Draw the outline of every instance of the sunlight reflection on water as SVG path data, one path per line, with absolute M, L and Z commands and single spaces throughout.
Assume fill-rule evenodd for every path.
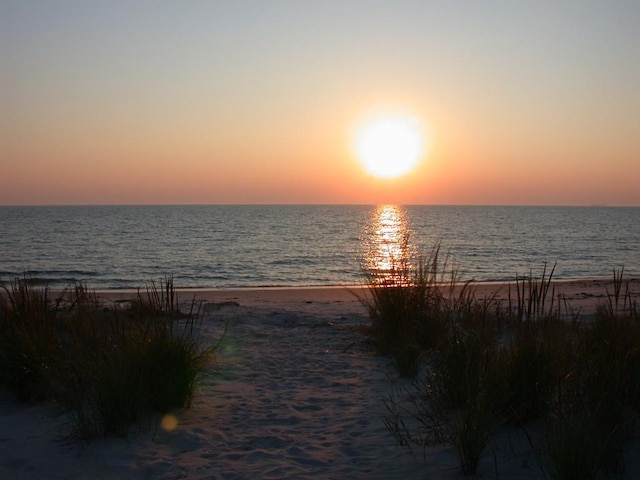
M 626 275 L 640 276 L 640 208 L 606 207 L 395 206 L 343 205 L 183 205 L 179 206 L 110 206 L 0 207 L 0 286 L 25 273 L 40 284 L 63 289 L 79 280 L 96 289 L 136 289 L 172 273 L 179 288 L 245 288 L 362 285 L 364 273 L 389 270 L 389 266 L 406 255 L 412 263 L 423 254 L 429 255 L 435 245 L 441 244 L 461 268 L 461 277 L 478 281 L 512 281 L 516 275 L 538 270 L 544 262 L 559 262 L 554 277 L 560 279 L 583 277 L 610 277 L 612 268 L 624 266 Z M 404 237 L 410 230 L 410 251 L 402 252 Z
M 394 205 L 382 205 L 375 210 L 369 223 L 364 240 L 365 262 L 365 268 L 374 284 L 396 284 L 405 280 L 402 276 L 409 262 L 411 254 L 409 246 L 409 238 L 410 228 L 404 210 Z

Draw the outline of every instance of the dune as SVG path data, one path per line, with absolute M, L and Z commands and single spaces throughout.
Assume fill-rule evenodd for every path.
M 358 327 L 367 322 L 366 312 L 351 288 L 207 290 L 179 290 L 181 302 L 188 303 L 193 299 L 205 302 L 205 315 L 200 333 L 203 343 L 214 344 L 227 329 L 215 358 L 202 376 L 191 407 L 174 413 L 170 419 L 147 418 L 126 439 L 106 438 L 83 444 L 61 442 L 69 418 L 56 405 L 21 405 L 7 390 L 0 390 L 0 478 L 16 479 L 306 479 L 316 478 L 385 479 L 462 478 L 455 449 L 444 445 L 411 452 L 396 443 L 383 424 L 386 409 L 383 400 L 391 391 L 393 382 L 410 382 L 397 376 L 389 359 L 375 355 L 372 346 L 364 341 Z M 477 471 L 485 478 L 538 479 L 545 478 L 524 434 L 516 429 L 503 429 L 488 446 Z M 575 311 L 592 315 L 597 304 L 605 300 L 611 280 L 588 280 L 556 282 L 557 290 Z M 507 298 L 508 286 L 496 284 L 477 284 L 478 295 L 496 294 L 497 298 Z M 637 443 L 625 459 L 629 478 L 640 471 Z M 99 292 L 108 307 L 131 296 L 131 292 Z M 636 280 L 630 284 L 637 292 L 640 286 Z

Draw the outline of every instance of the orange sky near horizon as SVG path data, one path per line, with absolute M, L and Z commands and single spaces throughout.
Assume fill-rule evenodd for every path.
M 52 4 L 9 1 L 0 5 L 0 47 L 7 78 L 0 88 L 3 115 L 0 124 L 0 205 L 101 204 L 342 204 L 623 205 L 640 206 L 640 96 L 636 93 L 640 80 L 640 4 L 587 1 L 574 7 L 549 1 L 518 7 L 509 2 L 492 2 L 494 9 L 470 1 L 428 6 L 423 2 L 351 2 L 319 2 L 304 6 L 297 2 L 241 2 L 237 5 L 98 2 L 63 1 Z M 372 109 L 390 106 L 417 117 L 426 134 L 427 154 L 411 173 L 395 179 L 379 179 L 367 174 L 353 152 L 353 125 Z

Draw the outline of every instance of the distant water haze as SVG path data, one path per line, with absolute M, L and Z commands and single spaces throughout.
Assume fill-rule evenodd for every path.
M 7 282 L 24 274 L 51 286 L 64 286 L 83 280 L 90 288 L 103 289 L 142 288 L 171 274 L 177 287 L 206 288 L 362 285 L 364 268 L 386 269 L 399 254 L 405 240 L 411 253 L 428 253 L 439 243 L 443 253 L 449 253 L 464 280 L 489 281 L 513 280 L 516 275 L 539 274 L 545 264 L 557 263 L 555 278 L 611 276 L 612 269 L 624 267 L 628 275 L 640 275 L 640 208 L 585 207 L 379 206 L 142 206 L 0 207 L 0 281 Z

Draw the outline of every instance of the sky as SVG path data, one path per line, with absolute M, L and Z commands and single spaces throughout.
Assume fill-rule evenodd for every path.
M 99 204 L 325 204 L 640 205 L 640 2 L 633 0 L 589 1 L 377 1 L 373 0 L 221 1 L 44 1 L 2 0 L 0 4 L 0 205 Z M 396 179 L 375 178 L 362 167 L 353 146 L 358 127 L 373 112 L 401 112 L 419 123 L 425 153 L 413 171 Z

